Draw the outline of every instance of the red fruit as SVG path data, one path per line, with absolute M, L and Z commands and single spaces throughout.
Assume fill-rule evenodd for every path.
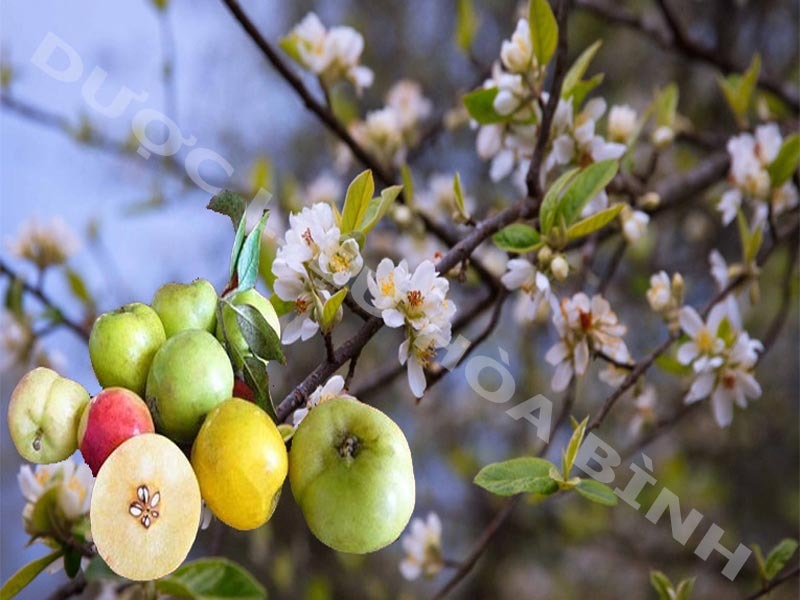
M 135 392 L 119 387 L 106 388 L 92 399 L 85 409 L 80 422 L 78 433 L 79 450 L 95 476 L 106 459 L 116 448 L 129 438 L 144 433 L 155 433 L 154 422 L 146 404 Z
M 232 396 L 238 398 L 244 399 L 253 402 L 255 401 L 255 394 L 248 384 L 242 380 L 237 377 L 234 379 L 234 383 L 232 392 Z

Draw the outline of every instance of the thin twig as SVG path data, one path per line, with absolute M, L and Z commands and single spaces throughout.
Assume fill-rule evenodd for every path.
M 765 596 L 773 590 L 794 578 L 800 576 L 800 564 L 784 574 L 768 582 L 762 589 L 755 593 L 749 596 L 744 600 L 755 600 L 764 596 Z
M 0 258 L 0 274 L 7 276 L 10 281 L 18 280 L 22 281 L 22 286 L 24 291 L 38 299 L 42 304 L 58 316 L 58 322 L 72 331 L 82 339 L 88 342 L 89 337 L 89 333 L 82 325 L 66 316 L 61 308 L 41 289 L 34 286 L 29 283 Z

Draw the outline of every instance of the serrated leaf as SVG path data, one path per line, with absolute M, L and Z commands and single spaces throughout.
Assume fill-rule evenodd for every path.
M 695 578 L 693 577 L 684 580 L 680 582 L 675 590 L 675 600 L 690 600 L 695 580 Z
M 184 565 L 169 575 L 155 582 L 156 588 L 160 593 L 198 600 L 220 600 L 224 598 L 234 598 L 238 600 L 264 600 L 267 596 L 266 591 L 256 579 L 242 567 L 231 561 L 219 558 L 211 558 L 197 560 Z
M 581 495 L 595 503 L 607 506 L 616 506 L 618 499 L 614 492 L 609 487 L 602 483 L 592 479 L 581 479 L 577 484 L 575 488 Z
M 546 193 L 540 209 L 540 215 L 541 231 L 543 235 L 546 235 L 555 223 L 557 209 L 563 192 L 568 185 L 572 183 L 579 170 L 578 168 L 573 168 L 560 176 L 550 187 Z
M 781 571 L 794 554 L 798 547 L 798 543 L 795 539 L 786 538 L 780 542 L 770 551 L 765 560 L 764 567 L 767 579 L 771 580 Z
M 463 102 L 471 118 L 483 125 L 505 122 L 509 120 L 510 116 L 504 116 L 499 114 L 495 109 L 493 104 L 498 92 L 498 88 L 482 88 L 466 94 L 463 98 Z
M 371 170 L 365 170 L 353 179 L 348 187 L 342 212 L 341 228 L 340 229 L 342 234 L 347 234 L 357 228 L 364 218 L 371 199 L 375 190 L 374 186 L 374 182 Z
M 234 230 L 237 229 L 246 210 L 246 201 L 240 195 L 228 190 L 223 191 L 212 197 L 207 207 L 209 209 L 220 214 L 230 217 Z
M 577 239 L 588 235 L 602 228 L 615 219 L 624 207 L 623 203 L 619 203 L 592 215 L 574 224 L 567 229 L 567 235 L 569 240 Z
M 480 487 L 494 494 L 504 496 L 514 495 L 525 492 L 530 493 L 546 493 L 542 491 L 552 488 L 548 483 L 539 480 L 545 479 L 549 480 L 548 473 L 553 465 L 544 459 L 533 457 L 520 457 L 506 461 L 491 464 L 482 468 L 474 478 L 474 483 Z
M 602 40 L 598 40 L 583 51 L 571 66 L 565 75 L 562 86 L 562 98 L 569 98 L 572 94 L 574 89 L 581 81 L 588 67 L 602 45 Z M 579 104 L 572 104 L 576 109 Z
M 455 38 L 457 46 L 465 53 L 469 52 L 479 27 L 479 19 L 476 13 L 471 0 L 458 0 L 456 15 Z
M 781 186 L 790 178 L 800 165 L 800 134 L 795 133 L 787 137 L 784 141 L 776 157 L 767 168 L 769 174 L 772 188 L 777 188 Z
M 562 470 L 564 479 L 568 479 L 578 452 L 583 440 L 588 422 L 588 415 L 583 421 L 574 425 L 574 430 L 565 450 L 564 449 Z
M 652 586 L 658 594 L 660 600 L 672 600 L 672 594 L 673 588 L 671 583 L 665 574 L 657 570 L 652 570 L 650 573 L 650 582 Z
M 256 307 L 246 304 L 235 305 L 228 303 L 227 308 L 234 311 L 236 323 L 250 350 L 254 355 L 264 360 L 278 360 L 282 363 L 286 363 L 282 350 L 279 336 Z
M 236 274 L 238 279 L 237 290 L 243 291 L 254 287 L 258 277 L 259 271 L 260 247 L 262 235 L 269 213 L 266 209 L 258 223 L 246 237 L 242 245 L 241 251 L 236 261 Z
M 539 233 L 532 226 L 520 223 L 513 223 L 494 234 L 493 239 L 494 244 L 500 249 L 507 252 L 524 253 L 529 252 L 542 242 Z
M 392 204 L 397 198 L 403 190 L 403 186 L 396 185 L 383 189 L 379 197 L 371 199 L 362 220 L 359 225 L 358 229 L 361 233 L 366 234 L 370 232 L 380 221 L 388 211 Z
M 569 185 L 558 204 L 556 212 L 556 222 L 563 221 L 566 226 L 570 226 L 579 216 L 585 205 L 594 197 L 604 189 L 617 173 L 618 165 L 617 160 L 607 160 L 592 164 L 578 173 Z
M 555 52 L 557 46 L 559 33 L 557 21 L 548 0 L 530 0 L 528 16 L 533 52 L 536 57 L 540 67 L 544 67 L 550 60 Z
M 325 332 L 329 332 L 335 324 L 338 312 L 349 290 L 346 287 L 341 289 L 327 299 L 323 305 L 322 316 L 320 324 L 321 329 Z
M 0 590 L 0 600 L 9 600 L 15 596 L 22 590 L 37 576 L 45 569 L 63 554 L 63 550 L 59 549 L 47 555 L 29 563 L 16 572 L 5 582 Z

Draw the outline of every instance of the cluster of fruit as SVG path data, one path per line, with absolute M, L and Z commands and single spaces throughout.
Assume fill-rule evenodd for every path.
M 90 358 L 102 391 L 91 399 L 83 386 L 43 367 L 29 372 L 13 390 L 7 418 L 14 443 L 22 457 L 37 464 L 64 460 L 78 448 L 96 477 L 90 511 L 91 534 L 98 553 L 117 574 L 135 580 L 152 580 L 172 572 L 184 561 L 197 535 L 203 502 L 219 520 L 239 530 L 253 529 L 267 522 L 274 512 L 288 473 L 292 492 L 315 536 L 333 549 L 354 553 L 372 552 L 396 540 L 411 518 L 415 496 L 413 468 L 408 444 L 400 428 L 381 412 L 348 396 L 326 401 L 310 411 L 287 443 L 269 414 L 247 398 L 249 389 L 235 374 L 231 356 L 247 356 L 251 351 L 236 317 L 237 305 L 255 308 L 278 336 L 281 325 L 271 303 L 252 288 L 234 293 L 221 301 L 210 282 L 200 279 L 191 284 L 167 284 L 158 290 L 151 305 L 133 303 L 97 318 L 89 339 Z

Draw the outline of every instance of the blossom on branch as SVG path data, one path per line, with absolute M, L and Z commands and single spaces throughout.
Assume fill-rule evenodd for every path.
M 293 426 L 297 428 L 307 414 L 315 407 L 321 403 L 336 398 L 353 398 L 352 396 L 343 392 L 345 385 L 345 381 L 343 377 L 339 375 L 332 376 L 324 385 L 318 386 L 314 392 L 309 396 L 304 407 L 298 408 L 293 414 Z
M 48 223 L 40 222 L 37 218 L 32 218 L 21 226 L 16 238 L 7 240 L 7 247 L 11 253 L 21 259 L 29 261 L 41 269 L 63 264 L 80 249 L 80 241 L 70 227 L 61 218 L 54 218 Z
M 609 303 L 600 295 L 595 295 L 590 299 L 585 293 L 579 292 L 571 298 L 563 298 L 559 304 L 553 303 L 553 321 L 561 340 L 547 352 L 544 360 L 557 367 L 551 383 L 553 391 L 563 391 L 574 376 L 581 376 L 586 372 L 592 352 L 601 353 L 618 363 L 629 363 L 631 359 L 628 349 L 622 337 L 628 329 L 619 322 L 616 314 L 612 311 Z
M 501 282 L 510 290 L 520 290 L 524 293 L 520 294 L 516 309 L 516 316 L 523 322 L 532 322 L 546 314 L 548 309 L 551 295 L 550 282 L 546 275 L 537 269 L 527 260 L 523 258 L 515 258 L 508 261 L 507 266 L 508 270 L 501 278 Z
M 373 298 L 373 305 L 380 311 L 385 324 L 391 328 L 405 327 L 406 338 L 399 348 L 399 359 L 401 364 L 407 364 L 409 385 L 415 397 L 422 397 L 426 387 L 424 370 L 431 364 L 437 350 L 449 344 L 451 337 L 451 321 L 456 309 L 455 304 L 447 298 L 449 283 L 444 277 L 440 277 L 431 261 L 423 261 L 412 274 L 405 260 L 396 265 L 386 257 L 379 264 L 377 271 L 368 277 L 368 286 Z
M 401 543 L 406 555 L 400 564 L 400 572 L 406 580 L 414 580 L 423 575 L 427 577 L 433 577 L 441 571 L 444 565 L 441 548 L 441 539 L 442 527 L 440 519 L 436 513 L 431 512 L 424 521 L 418 517 L 411 520 L 410 531 L 401 538 Z

